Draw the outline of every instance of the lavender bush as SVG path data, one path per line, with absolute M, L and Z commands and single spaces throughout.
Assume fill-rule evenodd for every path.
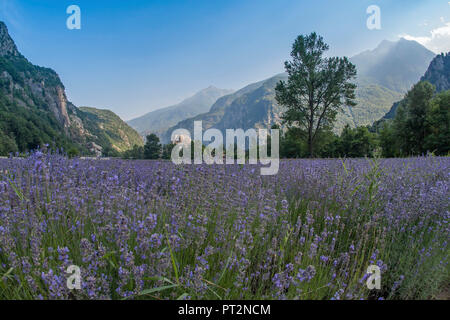
M 60 155 L 37 152 L 24 159 L 0 159 L 0 299 L 408 299 L 431 298 L 449 278 L 449 189 L 450 159 L 436 157 L 383 160 L 295 160 L 282 162 L 277 176 L 260 176 L 258 167 L 249 165 L 205 166 L 176 166 L 169 162 L 68 159 Z M 382 290 L 369 290 L 366 285 L 367 267 L 375 263 L 382 271 Z M 68 290 L 66 268 L 74 264 L 81 268 L 81 290 Z

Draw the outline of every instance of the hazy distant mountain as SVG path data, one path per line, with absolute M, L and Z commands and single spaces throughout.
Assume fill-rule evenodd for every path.
M 204 130 L 214 127 L 218 129 L 235 128 L 249 128 L 266 127 L 279 120 L 280 108 L 276 103 L 274 97 L 274 90 L 276 83 L 280 80 L 287 80 L 287 74 L 281 74 L 266 80 L 251 84 L 231 94 L 224 96 L 216 101 L 211 108 L 210 111 L 182 121 L 170 128 L 163 134 L 162 138 L 165 143 L 170 141 L 172 132 L 178 128 L 187 129 L 192 133 L 194 121 L 202 121 Z
M 375 121 L 381 117 L 387 112 L 394 102 L 398 101 L 403 98 L 404 93 L 395 91 L 374 83 L 372 83 L 366 79 L 359 79 L 357 82 L 356 98 L 357 102 L 357 106 L 343 106 L 343 113 L 339 113 L 336 118 L 335 131 L 339 132 L 347 123 L 352 127 L 370 125 Z
M 67 151 L 76 149 L 83 154 L 90 155 L 100 155 L 107 149 L 125 150 L 127 148 L 123 145 L 116 149 L 112 140 L 108 138 L 109 134 L 101 126 L 109 127 L 104 121 L 93 116 L 91 112 L 85 112 L 79 109 L 67 100 L 65 89 L 57 73 L 51 69 L 33 65 L 19 52 L 4 23 L 0 21 L 0 154 L 5 155 L 11 152 L 26 151 L 48 144 L 54 147 L 63 148 Z M 134 136 L 129 127 L 126 136 L 130 137 Z M 142 141 L 131 139 L 134 143 L 143 145 Z
M 220 130 L 225 130 L 228 128 L 241 128 L 245 130 L 252 128 L 268 128 L 274 124 L 280 124 L 281 120 L 280 116 L 284 110 L 275 102 L 275 86 L 280 80 L 287 81 L 287 74 L 280 74 L 259 83 L 256 88 L 239 96 L 230 103 L 225 109 L 224 115 L 217 124 L 216 127 Z
M 187 119 L 168 129 L 161 139 L 166 143 L 170 140 L 172 132 L 176 129 L 181 128 L 189 130 L 192 135 L 194 121 L 202 121 L 204 130 L 211 128 L 215 128 L 224 131 L 229 128 L 234 129 L 240 128 L 244 129 L 255 128 L 269 128 L 274 124 L 280 124 L 283 110 L 275 101 L 275 86 L 280 80 L 287 81 L 287 74 L 280 74 L 276 76 L 247 86 L 233 94 L 221 98 L 212 106 L 210 111 L 192 118 Z M 366 83 L 362 83 L 357 90 L 357 97 L 358 105 L 353 107 L 344 107 L 344 112 L 338 115 L 335 128 L 339 132 L 348 122 L 351 126 L 362 125 L 369 125 L 384 115 L 389 109 L 393 102 L 402 98 L 402 94 L 374 84 Z
M 221 89 L 211 86 L 202 90 L 191 97 L 186 99 L 180 103 L 176 105 L 154 111 L 146 114 L 138 118 L 129 121 L 127 123 L 143 135 L 150 133 L 155 133 L 159 135 L 166 131 L 170 127 L 187 118 L 193 117 L 202 113 L 208 112 L 212 105 L 222 96 L 232 93 L 234 91 L 232 90 Z
M 436 88 L 437 93 L 448 90 L 450 90 L 450 52 L 445 54 L 443 53 L 435 57 L 430 64 L 428 69 L 425 73 L 425 75 L 420 78 L 420 81 L 427 81 L 434 85 Z M 374 125 L 379 125 L 380 121 L 388 119 L 392 119 L 395 117 L 397 109 L 403 100 L 393 104 L 393 105 L 389 111 L 382 119 Z
M 405 93 L 424 74 L 435 54 L 418 43 L 414 41 L 405 40 L 403 38 L 396 42 L 386 41 L 381 42 L 377 48 L 363 52 L 349 59 L 357 66 L 358 79 L 382 86 L 393 91 Z

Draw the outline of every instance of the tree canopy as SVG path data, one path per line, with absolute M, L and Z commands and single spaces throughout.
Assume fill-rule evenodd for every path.
M 383 149 L 383 156 L 387 157 L 406 156 L 424 155 L 430 152 L 439 155 L 447 155 L 450 151 L 450 89 L 435 95 L 435 87 L 427 81 L 422 81 L 415 85 L 407 94 L 405 98 L 399 105 L 394 119 L 390 122 L 385 123 L 380 131 L 380 142 Z
M 162 150 L 162 146 L 161 146 L 159 137 L 155 134 L 151 134 L 146 137 L 146 143 L 144 147 L 144 158 L 147 159 L 159 159 L 161 156 Z

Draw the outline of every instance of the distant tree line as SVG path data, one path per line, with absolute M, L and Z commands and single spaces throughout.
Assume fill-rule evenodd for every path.
M 135 145 L 131 150 L 126 151 L 121 155 L 125 159 L 145 159 L 149 160 L 164 159 L 169 160 L 171 157 L 172 150 L 175 145 L 171 143 L 165 145 L 161 145 L 159 137 L 155 134 L 151 134 L 146 136 L 146 142 L 144 146 Z
M 364 157 L 404 157 L 430 154 L 448 156 L 450 152 L 450 90 L 436 94 L 434 86 L 428 82 L 419 82 L 406 94 L 405 99 L 399 103 L 395 117 L 391 119 L 385 119 L 371 126 L 360 126 L 353 129 L 347 124 L 339 135 L 335 133 L 328 127 L 324 127 L 317 131 L 313 144 L 313 157 L 330 158 L 347 157 L 351 158 Z M 310 157 L 309 135 L 307 131 L 296 126 L 287 126 L 280 135 L 280 158 L 301 158 Z M 135 146 L 121 155 L 126 159 L 170 159 L 174 144 L 161 145 L 159 138 L 155 134 L 147 135 L 145 147 Z M 280 129 L 279 125 L 274 125 L 272 129 Z
M 380 121 L 372 126 L 360 126 L 352 129 L 348 124 L 339 135 L 327 129 L 322 129 L 318 134 L 314 146 L 314 157 L 330 158 L 345 157 L 405 157 L 431 154 L 439 156 L 450 156 L 450 90 L 436 94 L 434 86 L 428 82 L 419 82 L 406 95 L 405 99 L 400 102 L 394 118 Z M 307 133 L 297 127 L 290 127 L 281 135 L 280 148 L 280 158 L 304 158 L 310 156 L 307 141 Z
M 436 88 L 426 80 L 415 85 L 406 95 L 405 99 L 400 102 L 393 120 L 381 122 L 376 129 L 379 143 L 382 148 L 382 156 L 387 157 L 395 157 L 419 155 L 430 153 L 437 155 L 449 155 L 450 149 L 450 90 L 436 94 Z
M 340 135 L 335 134 L 330 130 L 324 130 L 318 133 L 315 142 L 315 149 L 313 157 L 329 158 L 348 157 L 372 157 L 380 153 L 378 140 L 376 134 L 371 132 L 368 127 L 362 127 L 352 128 L 347 124 Z M 281 136 L 280 147 L 280 158 L 303 158 L 310 157 L 309 150 L 305 136 L 306 134 L 297 128 L 290 128 Z

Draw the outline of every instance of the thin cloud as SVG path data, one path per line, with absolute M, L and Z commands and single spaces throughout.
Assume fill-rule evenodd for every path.
M 444 25 L 435 29 L 431 30 L 429 36 L 416 36 L 405 34 L 399 36 L 408 40 L 412 40 L 416 41 L 426 47 L 430 50 L 438 54 L 442 52 L 450 52 L 450 22 L 445 22 L 441 20 L 444 24 Z
M 4 21 L 8 26 L 11 26 L 15 28 L 15 29 L 19 29 L 22 25 L 20 12 L 13 0 L 0 0 L 0 21 Z

